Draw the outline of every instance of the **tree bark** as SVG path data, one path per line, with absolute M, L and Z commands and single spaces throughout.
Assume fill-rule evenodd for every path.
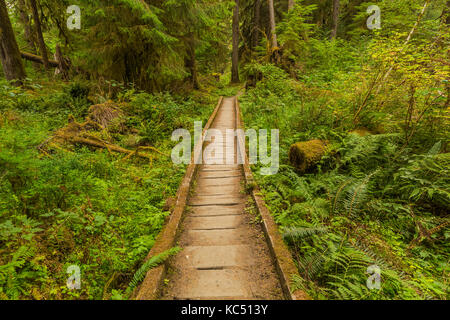
M 253 31 L 252 36 L 252 49 L 256 47 L 258 45 L 260 37 L 261 7 L 261 0 L 255 0 L 254 7 Z
M 28 9 L 26 5 L 25 0 L 18 0 L 18 4 L 19 18 L 24 29 L 24 37 L 28 44 L 28 48 L 32 54 L 36 54 L 37 53 L 35 36 L 33 32 L 30 19 L 28 13 L 27 14 Z M 40 64 L 34 61 L 33 66 L 34 70 L 39 70 L 40 68 Z
M 42 29 L 37 6 L 36 0 L 30 0 L 30 1 L 35 28 L 39 49 L 45 69 L 49 69 L 49 62 L 47 50 L 43 36 L 42 31 Z
M 235 5 L 233 17 L 233 24 L 232 28 L 233 38 L 232 43 L 233 41 L 232 63 L 232 75 L 231 82 L 234 83 L 238 83 L 240 82 L 239 77 L 239 0 L 235 0 Z
M 318 10 L 317 21 L 317 25 L 318 27 L 322 27 L 324 24 L 324 16 L 325 16 L 324 12 L 324 8 L 321 6 L 319 6 Z
M 274 1 L 272 0 L 268 0 L 269 13 L 270 25 L 271 47 L 270 58 L 273 63 L 278 64 L 280 63 L 280 52 L 278 46 L 276 31 L 275 13 L 274 6 Z
M 450 24 L 450 0 L 449 0 L 446 2 L 446 6 L 443 12 L 443 14 L 445 17 L 445 22 L 448 27 Z
M 270 21 L 271 41 L 272 50 L 279 47 L 278 46 L 276 31 L 276 26 L 275 17 L 274 4 L 273 0 L 268 0 L 269 12 Z
M 55 75 L 60 74 L 62 79 L 66 81 L 69 80 L 69 72 L 70 66 L 71 64 L 69 59 L 64 57 L 62 53 L 60 45 L 58 44 L 55 49 L 55 54 L 54 56 L 55 60 L 58 64 L 58 66 L 55 71 Z
M 290 10 L 294 7 L 295 3 L 295 0 L 288 0 L 288 10 Z
M 333 0 L 333 24 L 331 34 L 331 39 L 335 39 L 337 35 L 338 26 L 339 22 L 340 1 L 341 0 Z
M 0 0 L 0 59 L 2 63 L 4 73 L 7 80 L 16 80 L 19 85 L 22 80 L 26 78 L 26 74 L 21 58 L 19 48 L 17 44 L 13 29 L 9 18 L 5 0 Z
M 31 27 L 31 23 L 29 17 L 27 13 L 27 8 L 24 0 L 18 0 L 18 4 L 19 18 L 23 26 L 24 30 L 24 36 L 27 42 L 28 42 L 29 49 L 34 55 L 36 52 L 36 48 L 34 35 Z
M 200 88 L 198 80 L 197 63 L 196 64 L 195 45 L 194 36 L 195 35 L 191 34 L 188 39 L 187 42 L 187 54 L 185 60 L 185 66 L 189 69 L 190 73 L 189 79 L 192 84 L 194 89 L 198 89 Z

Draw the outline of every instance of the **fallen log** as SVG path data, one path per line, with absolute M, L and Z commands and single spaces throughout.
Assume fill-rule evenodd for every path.
M 34 54 L 22 51 L 21 50 L 21 54 L 22 58 L 30 61 L 35 62 L 42 64 L 44 63 L 42 57 Z M 57 61 L 53 60 L 49 60 L 49 66 L 56 68 L 60 67 L 59 66 L 59 64 Z
M 53 135 L 38 146 L 38 150 L 44 154 L 49 155 L 45 148 L 52 147 L 59 149 L 68 144 L 77 145 L 81 144 L 97 148 L 103 148 L 108 150 L 108 152 L 116 152 L 126 154 L 122 161 L 126 160 L 132 157 L 148 158 L 152 163 L 154 156 L 148 153 L 153 152 L 167 157 L 170 156 L 153 147 L 147 146 L 139 146 L 134 150 L 125 149 L 109 141 L 102 140 L 89 132 L 107 130 L 110 123 L 115 119 L 120 118 L 123 114 L 119 106 L 110 101 L 101 105 L 93 105 L 89 110 L 89 114 L 83 123 L 78 123 L 73 116 L 69 116 L 68 125 L 56 131 Z
M 295 143 L 290 147 L 289 156 L 290 163 L 300 171 L 303 172 L 311 168 L 325 155 L 327 148 L 327 142 L 320 140 L 310 140 L 312 141 L 301 142 Z
M 357 128 L 359 129 L 355 129 L 351 131 L 350 130 L 350 134 L 355 134 L 361 137 L 366 137 L 364 136 L 372 135 L 372 132 L 366 128 Z
M 112 151 L 126 154 L 131 155 L 129 156 L 134 155 L 145 158 L 150 158 L 150 155 L 144 153 L 140 153 L 136 151 L 128 150 L 116 145 L 107 143 L 100 140 L 95 140 L 91 138 L 77 137 L 73 137 L 69 139 L 69 141 L 74 144 L 82 144 L 99 148 L 103 148 L 109 150 L 107 151 Z

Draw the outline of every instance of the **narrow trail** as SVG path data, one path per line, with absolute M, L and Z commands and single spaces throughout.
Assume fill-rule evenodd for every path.
M 234 164 L 204 164 L 200 166 L 196 180 L 191 189 L 191 193 L 178 241 L 178 245 L 184 249 L 169 262 L 166 284 L 162 291 L 162 299 L 283 299 L 282 289 L 260 226 L 256 221 L 248 196 L 242 191 L 243 181 L 242 165 Z M 236 128 L 236 112 L 234 98 L 225 98 L 210 129 L 220 129 L 225 140 L 225 130 Z M 219 155 L 225 161 L 226 153 L 232 153 L 237 164 L 236 141 L 233 147 L 227 147 L 224 143 L 218 142 L 223 153 Z M 217 156 L 213 154 L 206 157 Z

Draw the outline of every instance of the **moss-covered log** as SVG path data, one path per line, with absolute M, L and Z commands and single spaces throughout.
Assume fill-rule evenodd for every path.
M 34 54 L 22 51 L 20 53 L 23 59 L 38 63 L 43 64 L 44 62 L 42 57 Z M 53 60 L 48 60 L 50 68 L 51 67 L 57 68 L 59 65 L 57 61 Z
M 299 170 L 303 172 L 313 167 L 323 156 L 326 152 L 327 142 L 320 140 L 310 140 L 312 141 L 301 142 L 295 143 L 290 147 L 289 156 L 290 163 Z

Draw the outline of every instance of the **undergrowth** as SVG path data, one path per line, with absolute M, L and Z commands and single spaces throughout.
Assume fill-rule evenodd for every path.
M 404 128 L 385 117 L 378 111 L 368 111 L 359 122 L 353 122 L 353 89 L 343 81 L 336 83 L 323 74 L 331 71 L 338 80 L 343 74 L 350 78 L 358 76 L 346 69 L 347 62 L 341 67 L 335 65 L 313 70 L 298 81 L 287 77 L 285 71 L 270 64 L 254 64 L 251 70 L 260 72 L 261 80 L 240 99 L 247 128 L 280 129 L 280 166 L 278 174 L 271 176 L 260 176 L 258 164 L 252 167 L 271 212 L 280 228 L 297 264 L 301 277 L 293 279 L 295 287 L 304 290 L 314 299 L 447 299 L 449 294 L 449 251 L 450 165 L 445 126 L 434 132 L 416 131 L 415 136 L 405 142 Z M 302 174 L 289 164 L 288 153 L 291 143 L 314 139 L 329 140 L 328 152 L 313 170 Z M 372 274 L 370 266 L 377 266 L 381 271 L 381 285 L 379 289 L 369 289 L 367 282 Z
M 176 142 L 170 141 L 172 130 L 181 127 L 193 129 L 193 120 L 201 120 L 205 123 L 217 101 L 216 96 L 199 92 L 183 98 L 165 94 L 153 95 L 132 90 L 118 90 L 116 94 L 97 99 L 88 83 L 73 83 L 45 89 L 37 82 L 30 81 L 24 89 L 10 87 L 5 83 L 0 84 L 0 299 L 104 299 L 126 297 L 142 278 L 143 273 L 159 261 L 150 260 L 149 264 L 140 265 L 152 246 L 169 213 L 165 200 L 174 196 L 185 171 L 184 165 L 177 166 L 172 163 L 170 153 Z M 58 129 L 66 125 L 69 115 L 81 120 L 85 117 L 90 105 L 112 99 L 126 104 L 126 125 L 131 133 L 123 134 L 112 130 L 111 139 L 124 148 L 132 149 L 140 145 L 149 145 L 169 156 L 157 155 L 151 162 L 133 157 L 125 160 L 123 155 L 84 146 L 77 146 L 70 150 L 58 149 L 49 154 L 40 152 L 38 147 Z M 81 272 L 81 290 L 69 290 L 65 283 L 70 275 L 65 272 L 70 265 L 79 265 Z

